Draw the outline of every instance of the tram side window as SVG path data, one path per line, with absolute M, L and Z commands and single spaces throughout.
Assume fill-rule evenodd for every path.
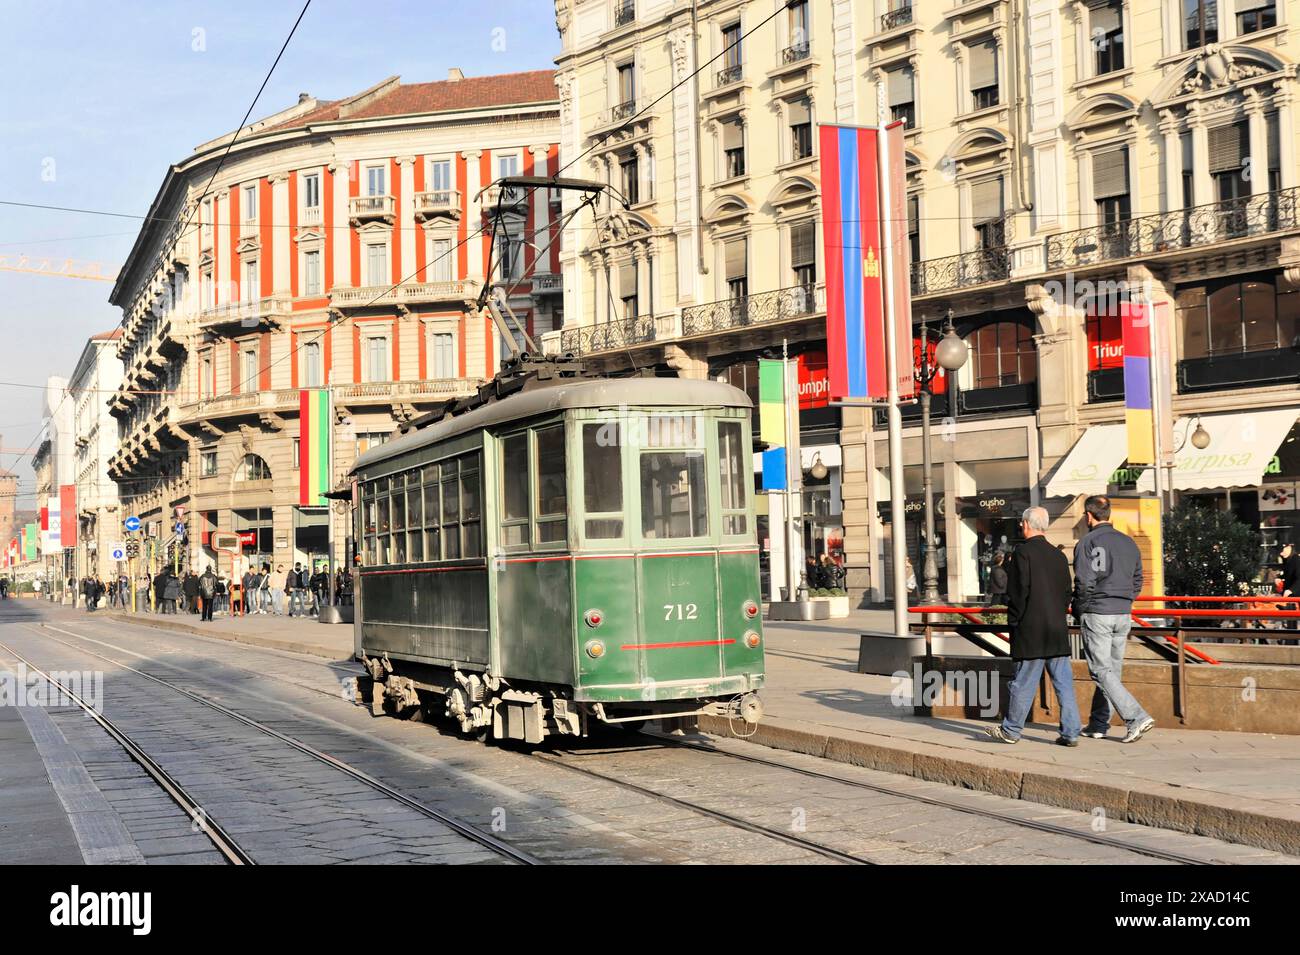
M 408 534 L 408 556 L 411 563 L 425 560 L 423 545 L 420 472 L 412 471 L 407 476 L 406 499 L 406 507 Z
M 423 470 L 423 507 L 425 526 L 425 544 L 426 560 L 435 561 L 441 559 L 440 532 L 439 526 L 441 515 L 439 488 L 439 467 L 435 464 L 426 466 Z
M 390 481 L 386 478 L 376 482 L 378 523 L 377 528 L 375 563 L 382 565 L 389 563 L 390 553 L 389 543 L 390 521 L 389 507 L 390 501 L 388 495 Z
M 460 515 L 459 477 L 457 459 L 442 462 L 441 469 L 442 526 L 443 558 L 449 560 L 461 558 L 459 527 Z
M 479 457 L 477 453 L 460 458 L 461 522 L 462 556 L 466 558 L 475 558 L 483 556 L 481 514 L 481 493 Z
M 364 565 L 369 566 L 376 563 L 377 507 L 375 496 L 376 492 L 375 482 L 366 482 L 362 488 L 362 538 L 364 542 L 363 561 Z
M 567 503 L 565 461 L 565 430 L 563 425 L 538 429 L 535 433 L 536 446 L 537 536 L 539 544 L 564 542 L 567 535 Z
M 503 438 L 501 442 L 501 541 L 503 546 L 527 546 L 529 542 L 529 509 L 528 434 L 524 432 Z
M 640 474 L 642 533 L 646 539 L 663 539 L 701 537 L 707 534 L 707 504 L 704 451 L 647 451 L 641 453 Z
M 623 493 L 621 460 L 622 436 L 616 421 L 596 424 L 586 424 L 582 427 L 585 534 L 588 539 L 599 540 L 615 539 L 623 537 Z
M 741 424 L 737 421 L 721 421 L 718 427 L 718 438 L 721 487 L 721 502 L 723 530 L 723 535 L 744 535 L 747 531 L 746 498 Z
M 395 564 L 404 564 L 407 560 L 406 537 L 404 531 L 406 526 L 405 517 L 405 475 L 398 475 L 392 478 L 392 492 L 390 506 L 390 515 L 392 535 L 391 550 L 391 562 Z

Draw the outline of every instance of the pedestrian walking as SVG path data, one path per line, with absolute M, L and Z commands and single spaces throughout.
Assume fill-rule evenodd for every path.
M 272 612 L 276 615 L 283 615 L 285 611 L 285 575 L 283 565 L 278 565 L 275 570 L 275 574 L 271 581 L 271 590 Z
M 1278 593 L 1286 597 L 1300 595 L 1300 554 L 1292 543 L 1282 545 L 1279 556 L 1281 563 L 1280 572 L 1275 585 Z M 1300 619 L 1293 618 L 1284 620 L 1283 628 L 1294 629 L 1300 627 Z M 1285 609 L 1293 610 L 1300 609 L 1300 605 L 1292 603 L 1285 606 Z
M 1023 512 L 1021 523 L 1024 540 L 1012 553 L 1008 570 L 1007 605 L 1011 655 L 1015 662 L 1015 674 L 1009 686 L 1010 698 L 1004 720 L 986 731 L 997 742 L 1011 744 L 1018 743 L 1045 668 L 1057 695 L 1060 712 L 1060 735 L 1055 742 L 1064 746 L 1077 746 L 1081 727 L 1071 665 L 1066 612 L 1069 602 L 1071 585 L 1068 561 L 1044 536 L 1050 522 L 1046 509 L 1032 506 Z
M 1123 743 L 1135 742 L 1155 726 L 1155 721 L 1123 685 L 1122 674 L 1125 650 L 1132 623 L 1132 603 L 1141 591 L 1143 581 L 1141 555 L 1135 542 L 1111 524 L 1111 503 L 1106 495 L 1092 495 L 1085 500 L 1085 517 L 1090 531 L 1076 544 L 1074 556 L 1074 584 L 1071 611 L 1080 624 L 1090 673 L 1096 685 L 1089 722 L 1082 732 L 1088 738 L 1102 739 L 1108 733 L 1113 708 L 1125 722 L 1127 730 Z
M 164 596 L 164 613 L 177 614 L 182 594 L 181 583 L 175 573 L 169 570 L 165 575 Z
M 186 573 L 182 583 L 182 593 L 185 601 L 184 608 L 186 612 L 192 614 L 198 612 L 198 605 L 199 593 L 198 578 L 191 569 Z
M 304 602 L 304 594 L 305 586 L 302 577 L 302 570 L 301 563 L 295 563 L 293 568 L 287 573 L 285 586 L 289 596 L 289 617 L 305 615 Z

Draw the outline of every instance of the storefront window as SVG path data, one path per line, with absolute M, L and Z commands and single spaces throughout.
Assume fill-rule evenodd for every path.
M 968 359 L 961 371 L 964 389 L 984 389 L 1032 383 L 1037 380 L 1037 357 L 1031 331 L 1027 326 L 1013 322 L 997 322 L 984 326 L 969 334 L 966 340 L 970 351 Z
M 1203 284 L 1179 289 L 1176 298 L 1178 318 L 1182 332 L 1182 358 L 1191 359 L 1289 348 L 1294 346 L 1300 326 L 1300 290 L 1279 275 L 1264 275 L 1241 281 L 1236 280 Z

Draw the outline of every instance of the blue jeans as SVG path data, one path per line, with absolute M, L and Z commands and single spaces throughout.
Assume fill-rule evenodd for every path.
M 289 599 L 289 605 L 288 616 L 305 615 L 305 609 L 304 594 L 302 590 L 297 588 L 290 590 Z
M 1059 701 L 1061 735 L 1068 739 L 1076 739 L 1081 733 L 1080 717 L 1076 700 L 1070 659 L 1067 655 L 1058 657 L 1017 660 L 1015 674 L 1009 686 L 1010 699 L 1002 727 L 1008 736 L 1018 739 L 1021 735 L 1043 672 L 1046 668 Z
M 1080 620 L 1089 671 L 1096 685 L 1093 698 L 1088 729 L 1105 733 L 1110 724 L 1112 707 L 1131 729 L 1150 716 L 1121 682 L 1125 648 L 1132 624 L 1131 614 L 1101 614 L 1083 613 Z

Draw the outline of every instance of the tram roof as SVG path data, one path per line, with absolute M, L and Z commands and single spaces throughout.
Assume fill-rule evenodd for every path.
M 752 403 L 744 392 L 726 383 L 708 380 L 672 378 L 639 377 L 635 378 L 560 379 L 554 384 L 521 392 L 409 433 L 366 452 L 355 461 L 350 475 L 378 463 L 471 431 L 569 409 L 633 407 L 752 407 Z

